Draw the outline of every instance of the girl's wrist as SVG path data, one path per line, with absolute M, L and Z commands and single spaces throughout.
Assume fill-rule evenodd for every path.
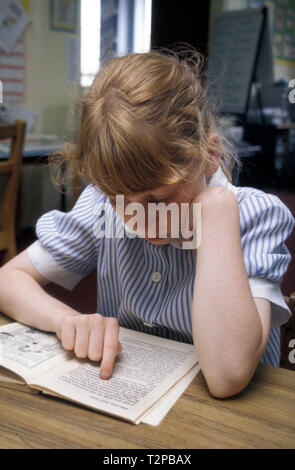
M 211 238 L 215 239 L 215 244 L 219 238 L 219 241 L 231 238 L 235 232 L 240 233 L 240 225 L 239 206 L 235 194 L 230 190 L 226 188 L 215 186 L 202 193 L 197 197 L 197 202 L 201 203 L 201 230 L 199 246 L 196 251 L 205 249 L 206 246 L 210 247 Z
M 58 334 L 62 320 L 64 317 L 69 316 L 82 315 L 81 313 L 65 305 L 65 308 L 60 309 L 56 311 L 54 315 L 53 314 L 51 320 L 52 322 L 52 331 Z
M 183 239 L 180 241 L 189 243 L 187 246 L 197 252 L 201 244 L 201 235 L 207 230 L 202 229 L 202 225 L 214 223 L 215 229 L 223 230 L 221 226 L 227 215 L 232 218 L 235 213 L 235 208 L 238 209 L 237 199 L 232 191 L 223 187 L 216 186 L 206 189 L 200 193 L 191 201 L 189 215 L 189 227 L 192 234 L 190 238 Z M 193 204 L 198 204 L 199 206 L 197 210 L 193 210 Z

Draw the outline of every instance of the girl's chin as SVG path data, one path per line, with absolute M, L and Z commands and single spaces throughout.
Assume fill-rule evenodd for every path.
M 146 241 L 147 240 L 152 243 L 161 244 L 168 244 L 171 240 L 171 238 L 150 238 L 146 237 Z

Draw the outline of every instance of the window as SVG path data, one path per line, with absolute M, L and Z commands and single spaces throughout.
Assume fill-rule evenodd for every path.
M 144 52 L 149 51 L 150 47 L 151 33 L 151 20 L 152 4 L 152 0 L 135 0 L 134 7 L 134 31 L 133 35 L 134 39 L 133 44 L 133 52 Z
M 84 88 L 90 86 L 95 76 L 99 69 L 101 56 L 105 45 L 115 44 L 114 54 L 118 56 L 131 52 L 144 52 L 150 50 L 151 22 L 152 0 L 103 0 L 104 9 L 102 13 L 101 4 L 102 0 L 81 0 L 81 84 Z M 101 26 L 101 18 L 107 24 L 108 16 L 115 16 L 116 20 L 113 29 L 105 31 L 104 41 L 100 40 L 102 31 Z M 105 14 L 107 18 L 102 18 Z
M 100 26 L 100 19 L 101 9 L 100 0 L 81 0 L 81 85 L 85 87 L 90 86 L 99 68 L 100 54 L 100 35 L 101 31 Z

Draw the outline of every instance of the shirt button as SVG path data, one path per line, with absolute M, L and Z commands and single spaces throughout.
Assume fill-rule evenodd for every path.
M 152 281 L 155 282 L 159 282 L 162 278 L 162 276 L 160 272 L 154 272 L 151 277 Z
M 152 328 L 154 325 L 151 323 L 143 321 L 143 324 L 148 327 Z

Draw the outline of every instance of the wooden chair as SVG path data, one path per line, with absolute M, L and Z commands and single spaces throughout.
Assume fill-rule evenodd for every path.
M 11 259 L 17 254 L 16 241 L 16 220 L 17 206 L 19 194 L 22 160 L 22 156 L 25 134 L 26 122 L 21 120 L 17 120 L 10 124 L 0 124 L 0 140 L 6 139 L 10 139 L 10 152 L 7 160 L 0 160 L 0 175 L 6 175 L 6 179 L 1 204 L 1 220 L 0 243 L 0 251 L 5 250 L 4 263 L 8 262 Z
M 281 354 L 280 367 L 295 371 L 295 363 L 290 362 L 290 352 L 293 360 L 295 356 L 295 352 L 293 355 L 292 352 L 295 348 L 295 292 L 292 292 L 289 297 L 283 296 L 290 309 L 292 313 L 292 315 L 286 324 L 281 326 Z

